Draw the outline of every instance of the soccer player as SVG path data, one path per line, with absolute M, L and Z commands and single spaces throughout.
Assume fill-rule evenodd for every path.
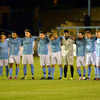
M 40 32 L 40 36 L 39 39 L 40 37 L 39 42 L 39 50 L 40 60 L 40 64 L 42 67 L 43 71 L 43 75 L 45 75 L 40 79 L 46 79 L 46 66 L 48 67 L 48 78 L 47 79 L 51 79 L 50 75 L 51 73 L 50 60 L 49 49 L 48 45 L 49 47 L 48 43 L 49 45 L 49 40 L 44 32 Z
M 79 76 L 79 80 L 83 80 L 81 79 L 85 80 L 86 72 L 86 64 L 85 53 L 85 49 L 86 43 L 85 39 L 83 35 L 83 32 L 79 32 L 78 35 L 78 37 L 75 42 L 76 42 L 76 49 L 77 63 L 77 71 Z M 83 66 L 83 79 L 82 77 L 81 71 L 80 67 Z
M 62 64 L 62 60 L 61 49 L 61 45 L 62 37 L 56 37 L 52 34 L 50 34 L 49 39 L 50 37 L 50 42 L 52 50 L 51 61 L 52 67 L 51 71 L 52 77 L 53 80 L 54 78 L 55 67 L 56 63 L 58 63 L 60 71 L 60 75 L 59 80 L 63 79 L 62 78 L 63 69 Z
M 92 37 L 92 35 L 90 31 L 86 31 L 85 33 L 86 35 L 86 39 L 85 37 L 86 43 L 86 64 L 88 67 L 88 77 L 85 79 L 88 80 L 90 79 L 91 71 L 91 66 L 92 64 L 95 65 L 95 60 L 94 54 L 95 48 L 95 42 L 97 38 L 96 37 Z M 97 76 L 97 67 L 95 66 L 95 76 L 94 80 L 96 80 Z
M 71 39 L 69 35 L 69 31 L 68 30 L 64 30 L 64 38 L 62 40 L 62 44 L 64 47 L 64 51 L 65 53 L 63 57 L 64 65 L 64 77 L 67 81 L 67 77 L 68 65 L 70 65 L 71 77 L 70 79 L 73 80 L 74 69 L 73 64 L 74 57 L 73 52 L 73 44 L 75 43 L 74 40 Z
M 3 31 L 0 36 L 0 75 L 3 76 L 3 66 L 7 67 L 6 68 L 6 80 L 8 77 L 8 70 L 9 72 L 8 65 L 8 41 L 6 39 L 6 35 Z
M 96 33 L 97 37 L 97 51 L 96 55 L 97 53 L 96 57 L 97 57 L 96 61 L 96 65 L 98 68 L 98 78 L 95 80 L 100 80 L 100 31 L 99 29 Z
M 24 72 L 24 77 L 20 79 L 27 79 L 27 64 L 30 64 L 31 68 L 32 79 L 34 80 L 34 71 L 33 58 L 33 43 L 35 39 L 35 37 L 33 36 L 31 36 L 31 31 L 29 29 L 25 29 L 24 33 L 25 31 L 25 39 L 24 37 L 22 41 L 23 49 L 22 62 L 22 63 L 24 66 L 23 70 Z
M 17 33 L 16 32 L 12 32 L 12 36 L 13 37 L 9 38 L 9 45 L 10 51 L 9 56 L 10 54 L 9 61 L 9 69 L 10 77 L 7 79 L 12 79 L 12 74 L 13 68 L 12 70 L 14 62 L 15 62 L 16 66 L 16 74 L 14 78 L 14 79 L 18 79 L 17 78 L 19 71 L 20 57 L 19 51 L 21 44 L 21 38 L 19 38 Z

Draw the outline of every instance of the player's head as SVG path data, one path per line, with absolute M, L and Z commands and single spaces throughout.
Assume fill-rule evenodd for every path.
M 83 32 L 79 32 L 78 34 L 78 38 L 82 39 L 84 36 Z
M 85 34 L 88 39 L 89 39 L 93 36 L 92 35 L 90 31 L 86 31 Z
M 100 37 L 100 30 L 96 31 L 96 35 L 99 39 Z
M 55 37 L 52 32 L 49 36 L 49 38 L 52 42 L 55 38 Z
M 31 37 L 31 31 L 29 29 L 25 29 L 24 33 L 25 31 L 25 37 L 27 38 Z
M 12 38 L 16 39 L 18 36 L 19 35 L 15 32 L 12 32 Z
M 6 38 L 6 33 L 4 32 L 3 31 L 0 35 L 0 39 L 5 40 Z
M 46 34 L 45 32 L 41 31 L 40 34 L 40 38 L 43 39 L 45 38 Z
M 69 37 L 69 31 L 68 30 L 64 30 L 64 35 L 65 37 Z

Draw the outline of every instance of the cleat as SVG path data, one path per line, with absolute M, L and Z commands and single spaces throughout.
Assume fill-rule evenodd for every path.
M 95 78 L 92 80 L 97 80 L 97 78 Z
M 80 75 L 79 80 L 82 80 L 82 77 Z
M 11 75 L 8 79 L 9 80 L 13 79 L 12 78 Z
M 32 81 L 33 80 L 36 78 L 32 77 Z
M 62 77 L 60 77 L 59 80 L 62 80 Z
M 6 76 L 5 78 L 7 81 L 8 77 L 8 76 Z
M 27 80 L 27 77 L 23 77 L 20 79 L 24 79 Z
M 73 80 L 73 77 L 71 77 L 70 80 Z
M 41 80 L 46 79 L 46 77 L 42 77 Z
M 85 77 L 83 77 L 83 80 L 85 80 Z
M 17 79 L 16 75 L 14 78 L 15 79 Z
M 55 78 L 51 77 L 52 80 L 55 80 L 53 79 Z
M 50 77 L 47 78 L 48 80 L 53 78 Z
M 90 80 L 90 78 L 86 77 L 85 80 Z
M 95 79 L 98 81 L 99 79 L 100 81 L 100 78 Z
M 67 78 L 64 78 L 64 80 L 67 80 Z

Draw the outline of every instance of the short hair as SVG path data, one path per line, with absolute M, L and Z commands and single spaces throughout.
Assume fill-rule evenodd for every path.
M 31 30 L 29 29 L 25 29 L 24 32 L 27 32 L 31 33 Z
M 5 35 L 6 37 L 6 33 L 5 32 L 1 32 L 0 36 L 1 35 Z
M 55 36 L 51 33 L 49 36 L 50 40 L 51 38 L 51 37 Z
M 86 31 L 85 34 L 91 34 L 91 31 Z
M 85 34 L 82 32 L 78 32 L 81 33 L 83 35 Z
M 69 33 L 69 31 L 68 30 L 64 30 L 64 33 Z
M 46 32 L 42 31 L 38 32 L 45 35 L 46 35 Z
M 96 33 L 100 32 L 100 30 L 97 30 Z

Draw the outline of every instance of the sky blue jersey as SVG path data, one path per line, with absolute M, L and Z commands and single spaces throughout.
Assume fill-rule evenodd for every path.
M 9 38 L 9 43 L 10 51 L 10 55 L 19 55 L 19 51 L 21 44 L 21 38 L 15 38 L 17 39 Z
M 86 42 L 84 38 L 82 39 L 76 39 L 75 43 L 76 41 L 76 56 L 85 56 L 85 50 Z
M 95 51 L 95 42 L 97 38 L 95 37 L 94 37 L 90 39 L 85 38 L 86 42 L 86 53 L 91 53 Z
M 96 53 L 99 58 L 100 56 L 100 38 L 98 38 L 96 43 L 98 44 L 96 45 L 97 47 L 96 51 L 97 49 L 97 53 Z
M 47 55 L 48 53 L 48 46 L 49 40 L 46 36 L 44 39 L 39 39 L 39 47 L 38 51 L 40 55 Z
M 35 39 L 34 35 L 33 37 L 27 38 L 26 37 L 22 39 L 23 51 L 24 56 L 25 55 L 29 54 L 33 54 L 33 43 Z
M 0 59 L 4 60 L 2 59 L 8 59 L 8 41 L 6 40 L 3 42 L 0 41 Z
M 61 42 L 63 38 L 64 37 L 58 37 L 58 38 L 52 41 L 50 41 L 51 46 L 52 50 L 52 52 L 56 52 L 61 51 Z

